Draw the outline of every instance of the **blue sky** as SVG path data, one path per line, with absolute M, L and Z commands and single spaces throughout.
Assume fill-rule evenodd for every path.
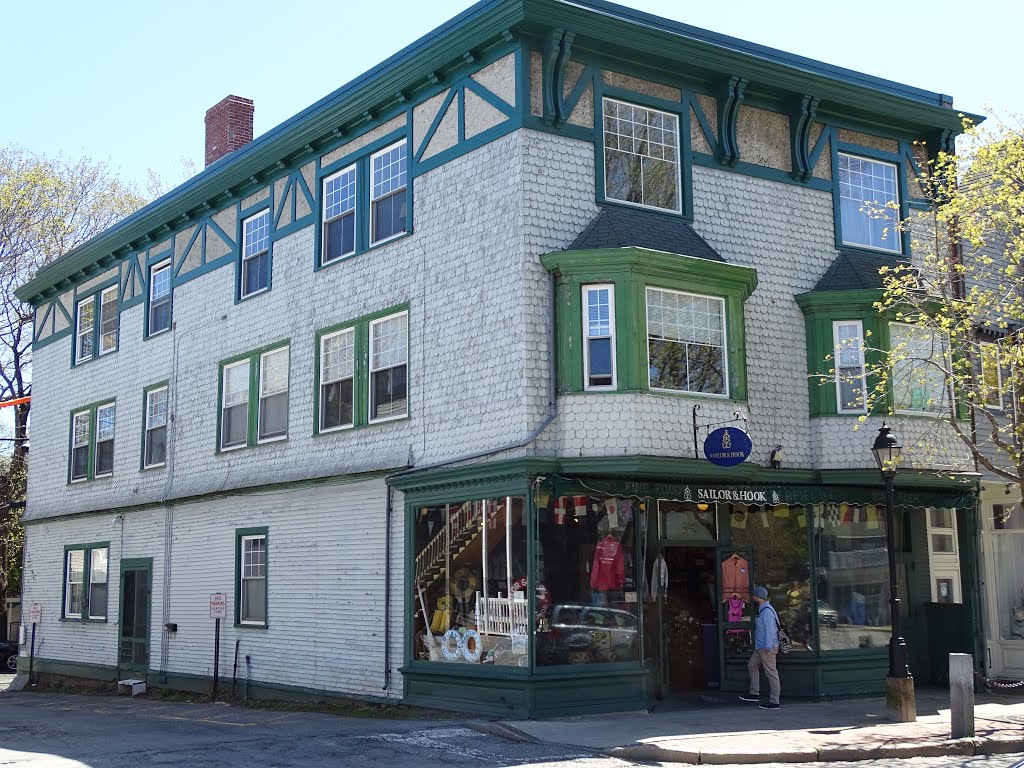
M 183 180 L 179 157 L 187 156 L 202 166 L 205 110 L 231 92 L 255 100 L 255 134 L 262 134 L 471 5 L 470 0 L 392 0 L 388 3 L 294 0 L 278 5 L 230 0 L 178 0 L 161 4 L 110 0 L 91 2 L 13 2 L 3 10 L 8 34 L 0 54 L 6 73 L 0 143 L 16 143 L 36 152 L 107 159 L 127 178 L 143 184 L 148 167 L 175 184 Z M 1018 34 L 1024 14 L 1017 2 L 848 3 L 787 0 L 735 0 L 731 3 L 673 0 L 625 0 L 621 4 L 697 26 L 882 77 L 955 96 L 955 107 L 977 112 L 990 105 L 1002 114 L 1024 112 L 1024 93 L 1014 77 L 1020 67 Z

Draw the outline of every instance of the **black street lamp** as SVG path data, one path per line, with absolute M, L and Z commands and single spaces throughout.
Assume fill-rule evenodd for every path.
M 889 577 L 891 621 L 891 635 L 889 645 L 889 678 L 912 678 L 907 661 L 907 647 L 901 631 L 901 614 L 896 575 L 896 561 L 894 527 L 894 480 L 902 448 L 889 427 L 883 422 L 873 445 L 872 450 L 876 463 L 883 476 L 886 501 L 885 511 Z

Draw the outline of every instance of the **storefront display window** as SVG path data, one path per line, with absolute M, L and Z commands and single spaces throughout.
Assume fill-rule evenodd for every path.
M 741 559 L 747 559 L 753 583 L 768 588 L 771 603 L 788 629 L 796 651 L 812 649 L 810 571 L 807 543 L 807 514 L 803 506 L 732 504 L 728 514 L 732 544 L 743 552 Z M 738 586 L 743 584 L 740 576 L 732 587 L 725 584 L 725 571 L 731 560 L 731 555 L 723 564 L 723 601 L 728 621 L 729 600 L 738 597 L 747 603 L 746 613 L 753 616 L 753 604 Z M 724 639 L 727 656 L 749 654 L 749 646 L 737 642 L 738 634 L 726 635 Z
M 818 567 L 816 572 L 818 632 L 822 651 L 858 648 L 885 648 L 891 635 L 888 584 L 888 558 L 884 509 L 874 505 L 830 504 L 813 506 L 814 542 Z
M 415 641 L 414 658 L 448 664 L 487 664 L 528 667 L 528 616 L 525 500 L 521 497 L 500 497 L 418 508 L 414 512 L 415 551 L 414 612 Z
M 661 539 L 672 541 L 690 541 L 714 543 L 717 541 L 717 526 L 716 522 L 717 504 L 699 503 L 660 499 L 657 502 Z
M 995 607 L 999 638 L 1003 640 L 1024 640 L 1024 512 L 1019 505 L 993 505 L 993 531 L 991 536 L 995 571 Z
M 639 604 L 636 545 L 638 524 L 643 514 L 640 503 L 633 499 L 585 495 L 552 497 L 538 515 L 537 612 L 536 653 L 538 666 L 639 661 Z

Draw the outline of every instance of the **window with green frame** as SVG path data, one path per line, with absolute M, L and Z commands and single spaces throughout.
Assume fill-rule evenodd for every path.
M 106 621 L 108 608 L 108 574 L 109 542 L 65 546 L 63 586 L 62 619 L 77 621 Z
M 268 622 L 268 600 L 267 583 L 268 561 L 268 527 L 236 529 L 236 581 L 235 624 L 241 626 L 266 627 Z
M 218 448 L 220 452 L 286 439 L 288 426 L 289 377 L 289 339 L 275 344 L 221 361 L 219 369 Z
M 721 262 L 636 248 L 559 251 L 541 257 L 544 266 L 558 277 L 556 325 L 559 393 L 648 391 L 662 394 L 728 398 L 741 401 L 746 399 L 744 303 L 758 283 L 755 269 Z
M 77 365 L 97 357 L 116 351 L 118 344 L 119 304 L 118 296 L 120 287 L 116 283 L 99 289 L 90 295 L 77 297 L 75 315 L 75 341 L 73 347 L 73 364 Z
M 113 473 L 115 427 L 116 423 L 116 403 L 112 400 L 91 404 L 75 410 L 71 414 L 69 460 L 68 474 L 70 483 L 74 483 L 109 476 Z

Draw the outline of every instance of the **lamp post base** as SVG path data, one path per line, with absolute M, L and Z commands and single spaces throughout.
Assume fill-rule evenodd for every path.
M 916 722 L 916 704 L 914 682 L 913 677 L 886 677 L 886 698 L 888 719 L 897 722 Z

